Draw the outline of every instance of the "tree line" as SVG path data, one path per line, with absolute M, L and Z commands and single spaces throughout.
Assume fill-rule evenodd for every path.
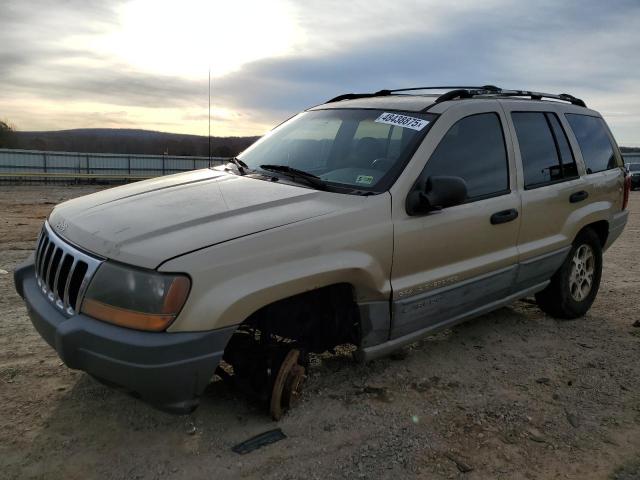
M 82 129 L 44 132 L 28 132 L 16 131 L 8 121 L 0 121 L 0 148 L 14 148 L 32 150 L 80 152 L 87 153 L 144 154 L 155 155 L 206 156 L 223 157 L 235 156 L 256 141 L 260 137 L 212 137 L 200 136 L 131 129 Z M 619 147 L 623 153 L 640 152 L 640 147 Z
M 12 126 L 7 122 L 0 120 L 0 148 L 16 148 L 16 138 L 14 130 Z

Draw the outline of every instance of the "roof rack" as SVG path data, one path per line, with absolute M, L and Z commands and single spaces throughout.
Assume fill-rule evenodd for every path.
M 584 101 L 569 94 L 564 93 L 560 94 L 554 94 L 521 90 L 510 90 L 504 89 L 491 85 L 483 86 L 437 86 L 394 89 L 390 90 L 386 89 L 373 93 L 351 93 L 338 96 L 325 103 L 330 103 L 359 98 L 366 98 L 391 95 L 395 93 L 426 90 L 450 90 L 436 98 L 435 103 L 439 103 L 450 100 L 469 98 L 480 96 L 521 97 L 529 97 L 534 100 L 540 100 L 544 98 L 565 101 L 578 106 L 587 107 Z

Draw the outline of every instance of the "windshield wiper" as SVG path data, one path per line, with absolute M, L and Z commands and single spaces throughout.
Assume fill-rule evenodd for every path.
M 260 168 L 267 171 L 281 173 L 286 175 L 295 181 L 296 177 L 302 179 L 312 186 L 318 189 L 325 190 L 327 189 L 327 183 L 319 177 L 311 173 L 285 165 L 278 165 L 267 164 L 263 165 L 260 165 Z
M 250 170 L 248 166 L 245 162 L 240 159 L 236 157 L 231 157 L 230 159 L 229 157 L 229 162 L 234 164 L 237 168 L 241 175 L 246 175 L 247 171 Z

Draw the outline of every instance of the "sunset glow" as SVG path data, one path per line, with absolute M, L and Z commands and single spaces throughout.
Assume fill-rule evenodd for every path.
M 165 75 L 178 75 L 193 78 L 203 77 L 210 66 L 214 77 L 230 73 L 247 63 L 264 58 L 284 55 L 291 52 L 297 33 L 292 12 L 283 1 L 242 0 L 231 2 L 226 1 L 186 0 L 178 2 L 146 0 L 135 0 L 130 3 L 122 5 L 118 11 L 120 22 L 119 28 L 95 42 L 98 48 L 123 60 L 134 69 Z

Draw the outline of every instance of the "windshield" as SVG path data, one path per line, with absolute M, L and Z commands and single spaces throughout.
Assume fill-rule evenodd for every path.
M 628 165 L 628 170 L 631 171 L 640 171 L 640 163 L 634 163 Z
M 238 156 L 252 170 L 262 171 L 261 166 L 282 165 L 318 176 L 328 185 L 337 187 L 334 191 L 365 191 L 380 192 L 388 189 L 400 173 L 431 125 L 436 115 L 411 112 L 393 112 L 364 109 L 329 109 L 304 112 L 294 117 L 270 132 Z

